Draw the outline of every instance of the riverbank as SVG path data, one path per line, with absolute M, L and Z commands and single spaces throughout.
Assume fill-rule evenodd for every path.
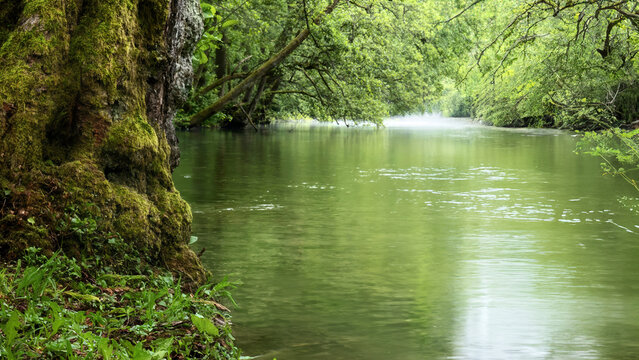
M 116 274 L 95 266 L 100 258 L 78 261 L 57 253 L 50 257 L 44 256 L 36 249 L 30 248 L 24 258 L 15 263 L 1 265 L 0 273 L 0 358 L 13 359 L 33 358 L 106 359 L 237 359 L 241 356 L 231 333 L 230 309 L 218 302 L 221 297 L 233 303 L 228 289 L 234 286 L 226 281 L 215 283 L 210 282 L 192 291 L 183 290 L 180 280 L 159 269 L 146 269 L 142 275 Z

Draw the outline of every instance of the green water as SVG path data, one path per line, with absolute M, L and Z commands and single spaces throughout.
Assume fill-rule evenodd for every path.
M 635 195 L 621 179 L 600 176 L 598 159 L 573 154 L 576 138 L 570 133 L 541 130 L 509 130 L 481 127 L 457 120 L 418 117 L 393 121 L 384 129 L 325 126 L 282 126 L 258 133 L 193 132 L 180 134 L 182 161 L 174 176 L 178 188 L 192 206 L 197 250 L 206 247 L 202 260 L 215 274 L 244 282 L 234 293 L 240 308 L 234 312 L 234 330 L 244 354 L 270 360 L 305 359 L 618 359 L 639 357 L 639 231 L 637 219 L 618 203 L 620 195 Z

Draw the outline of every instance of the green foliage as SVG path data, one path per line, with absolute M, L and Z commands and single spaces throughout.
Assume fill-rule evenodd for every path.
M 583 153 L 598 157 L 603 161 L 600 164 L 604 175 L 619 176 L 639 192 L 639 129 L 631 131 L 626 131 L 616 128 L 598 132 L 588 132 L 584 133 L 578 144 L 577 152 Z M 639 198 L 635 198 L 624 196 L 619 199 L 622 205 L 634 213 L 639 214 Z
M 208 63 L 210 53 L 218 47 L 221 40 L 219 21 L 221 21 L 221 16 L 216 15 L 216 10 L 214 6 L 208 2 L 202 1 L 201 4 L 203 19 L 205 23 L 205 30 L 196 48 L 193 58 L 193 62 L 194 66 L 200 66 Z
M 601 166 L 604 174 L 621 177 L 631 185 L 639 192 L 639 187 L 637 181 L 637 172 L 639 169 L 639 130 L 629 131 L 624 131 L 617 128 L 599 132 L 586 132 L 578 144 L 578 151 L 587 154 L 599 157 L 603 160 Z
M 38 250 L 31 248 L 23 259 L 16 264 L 5 266 L 0 272 L 0 358 L 13 359 L 31 358 L 106 359 L 238 359 L 241 353 L 234 345 L 231 333 L 229 310 L 214 299 L 224 295 L 217 291 L 228 285 L 207 284 L 193 294 L 183 292 L 179 284 L 168 274 L 154 274 L 144 277 L 103 273 L 97 280 L 87 274 L 95 269 L 84 268 L 74 260 L 57 253 L 49 258 L 40 254 Z
M 215 114 L 205 121 L 202 125 L 203 128 L 220 127 L 221 125 L 231 122 L 232 116 L 222 112 L 220 112 Z M 188 128 L 190 119 L 189 114 L 181 110 L 176 116 L 173 121 L 175 126 L 179 128 Z M 193 111 L 201 110 L 204 106 L 203 107 L 204 102 L 198 104 L 194 102 L 191 103 Z M 210 96 L 205 96 L 204 99 L 211 98 Z
M 465 83 L 465 95 L 471 96 L 474 115 L 491 124 L 502 126 L 547 126 L 589 130 L 610 128 L 639 119 L 639 108 L 636 101 L 639 96 L 639 63 L 636 56 L 639 51 L 639 34 L 636 19 L 637 14 L 630 1 L 569 2 L 562 4 L 537 0 L 519 0 L 497 1 L 479 1 L 459 19 L 460 25 L 472 28 L 471 60 L 462 59 L 458 80 Z
M 443 116 L 454 117 L 471 117 L 471 98 L 458 89 L 457 90 L 452 83 L 448 82 L 444 84 L 444 90 L 441 96 L 434 105 L 434 110 L 441 112 Z
M 637 14 L 630 1 L 570 2 L 563 5 L 537 0 L 489 0 L 445 2 L 372 0 L 342 3 L 318 27 L 312 21 L 325 3 L 318 1 L 257 1 L 225 0 L 216 3 L 215 12 L 207 0 L 203 5 L 212 33 L 203 37 L 196 73 L 196 87 L 183 119 L 218 100 L 228 89 L 277 52 L 302 29 L 309 28 L 311 35 L 273 70 L 246 90 L 243 97 L 224 111 L 233 119 L 245 117 L 256 122 L 298 116 L 330 121 L 341 120 L 380 122 L 387 116 L 425 110 L 427 104 L 452 116 L 474 116 L 494 125 L 600 129 L 631 122 L 639 118 L 639 76 Z M 206 86 L 228 75 L 239 75 L 212 89 Z M 229 124 L 226 116 L 215 115 L 214 125 Z M 177 125 L 188 126 L 188 120 L 180 120 Z
M 216 114 L 209 124 L 223 126 L 240 117 L 256 123 L 291 117 L 308 117 L 328 121 L 366 121 L 380 124 L 386 116 L 425 110 L 426 101 L 432 100 L 442 88 L 440 78 L 454 69 L 441 60 L 441 56 L 449 56 L 461 37 L 452 35 L 453 30 L 436 26 L 440 11 L 448 6 L 445 2 L 371 0 L 355 3 L 344 1 L 317 26 L 313 21 L 328 2 L 318 0 L 272 1 L 254 1 L 226 0 L 215 3 L 216 14 L 208 20 L 210 29 L 217 29 L 217 35 L 204 37 L 200 44 L 203 54 L 197 55 L 195 87 L 191 98 L 182 115 L 176 122 L 177 126 L 189 126 L 188 117 L 218 100 L 226 91 L 247 76 L 239 76 L 210 90 L 206 87 L 225 76 L 250 73 L 283 48 L 299 32 L 308 28 L 311 35 L 275 68 L 245 91 L 244 95 L 224 110 L 227 115 L 221 116 Z M 202 2 L 205 10 L 209 8 L 209 0 Z

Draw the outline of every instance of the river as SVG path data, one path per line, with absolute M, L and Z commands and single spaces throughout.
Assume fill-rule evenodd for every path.
M 637 217 L 619 203 L 620 196 L 637 196 L 622 179 L 602 176 L 597 158 L 575 154 L 576 134 L 554 130 L 489 128 L 465 121 L 426 115 L 389 120 L 385 128 L 303 124 L 279 125 L 259 132 L 234 133 L 213 131 L 179 133 L 183 161 L 174 174 L 176 186 L 194 210 L 195 251 L 206 248 L 201 260 L 219 278 L 224 275 L 243 284 L 232 293 L 240 307 L 233 312 L 234 332 L 243 354 L 265 359 L 619 359 L 639 356 L 639 229 Z

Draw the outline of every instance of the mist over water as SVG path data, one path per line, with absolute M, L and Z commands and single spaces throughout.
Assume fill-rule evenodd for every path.
M 473 122 L 471 119 L 461 118 L 447 118 L 437 114 L 425 114 L 421 115 L 413 115 L 393 117 L 385 120 L 384 125 L 388 128 L 423 128 L 446 129 L 456 129 L 480 126 L 477 122 Z
M 182 163 L 174 175 L 177 187 L 192 206 L 197 249 L 206 248 L 202 260 L 217 276 L 228 275 L 244 284 L 233 293 L 241 307 L 234 312 L 235 334 L 246 355 L 285 359 L 609 359 L 630 358 L 639 352 L 639 282 L 639 238 L 636 217 L 618 203 L 619 196 L 636 196 L 621 179 L 601 176 L 597 159 L 574 154 L 576 138 L 570 133 L 551 130 L 502 129 L 485 127 L 464 119 L 449 119 L 436 116 L 413 116 L 386 120 L 385 128 L 284 124 L 264 132 L 226 133 L 214 131 L 181 133 Z

